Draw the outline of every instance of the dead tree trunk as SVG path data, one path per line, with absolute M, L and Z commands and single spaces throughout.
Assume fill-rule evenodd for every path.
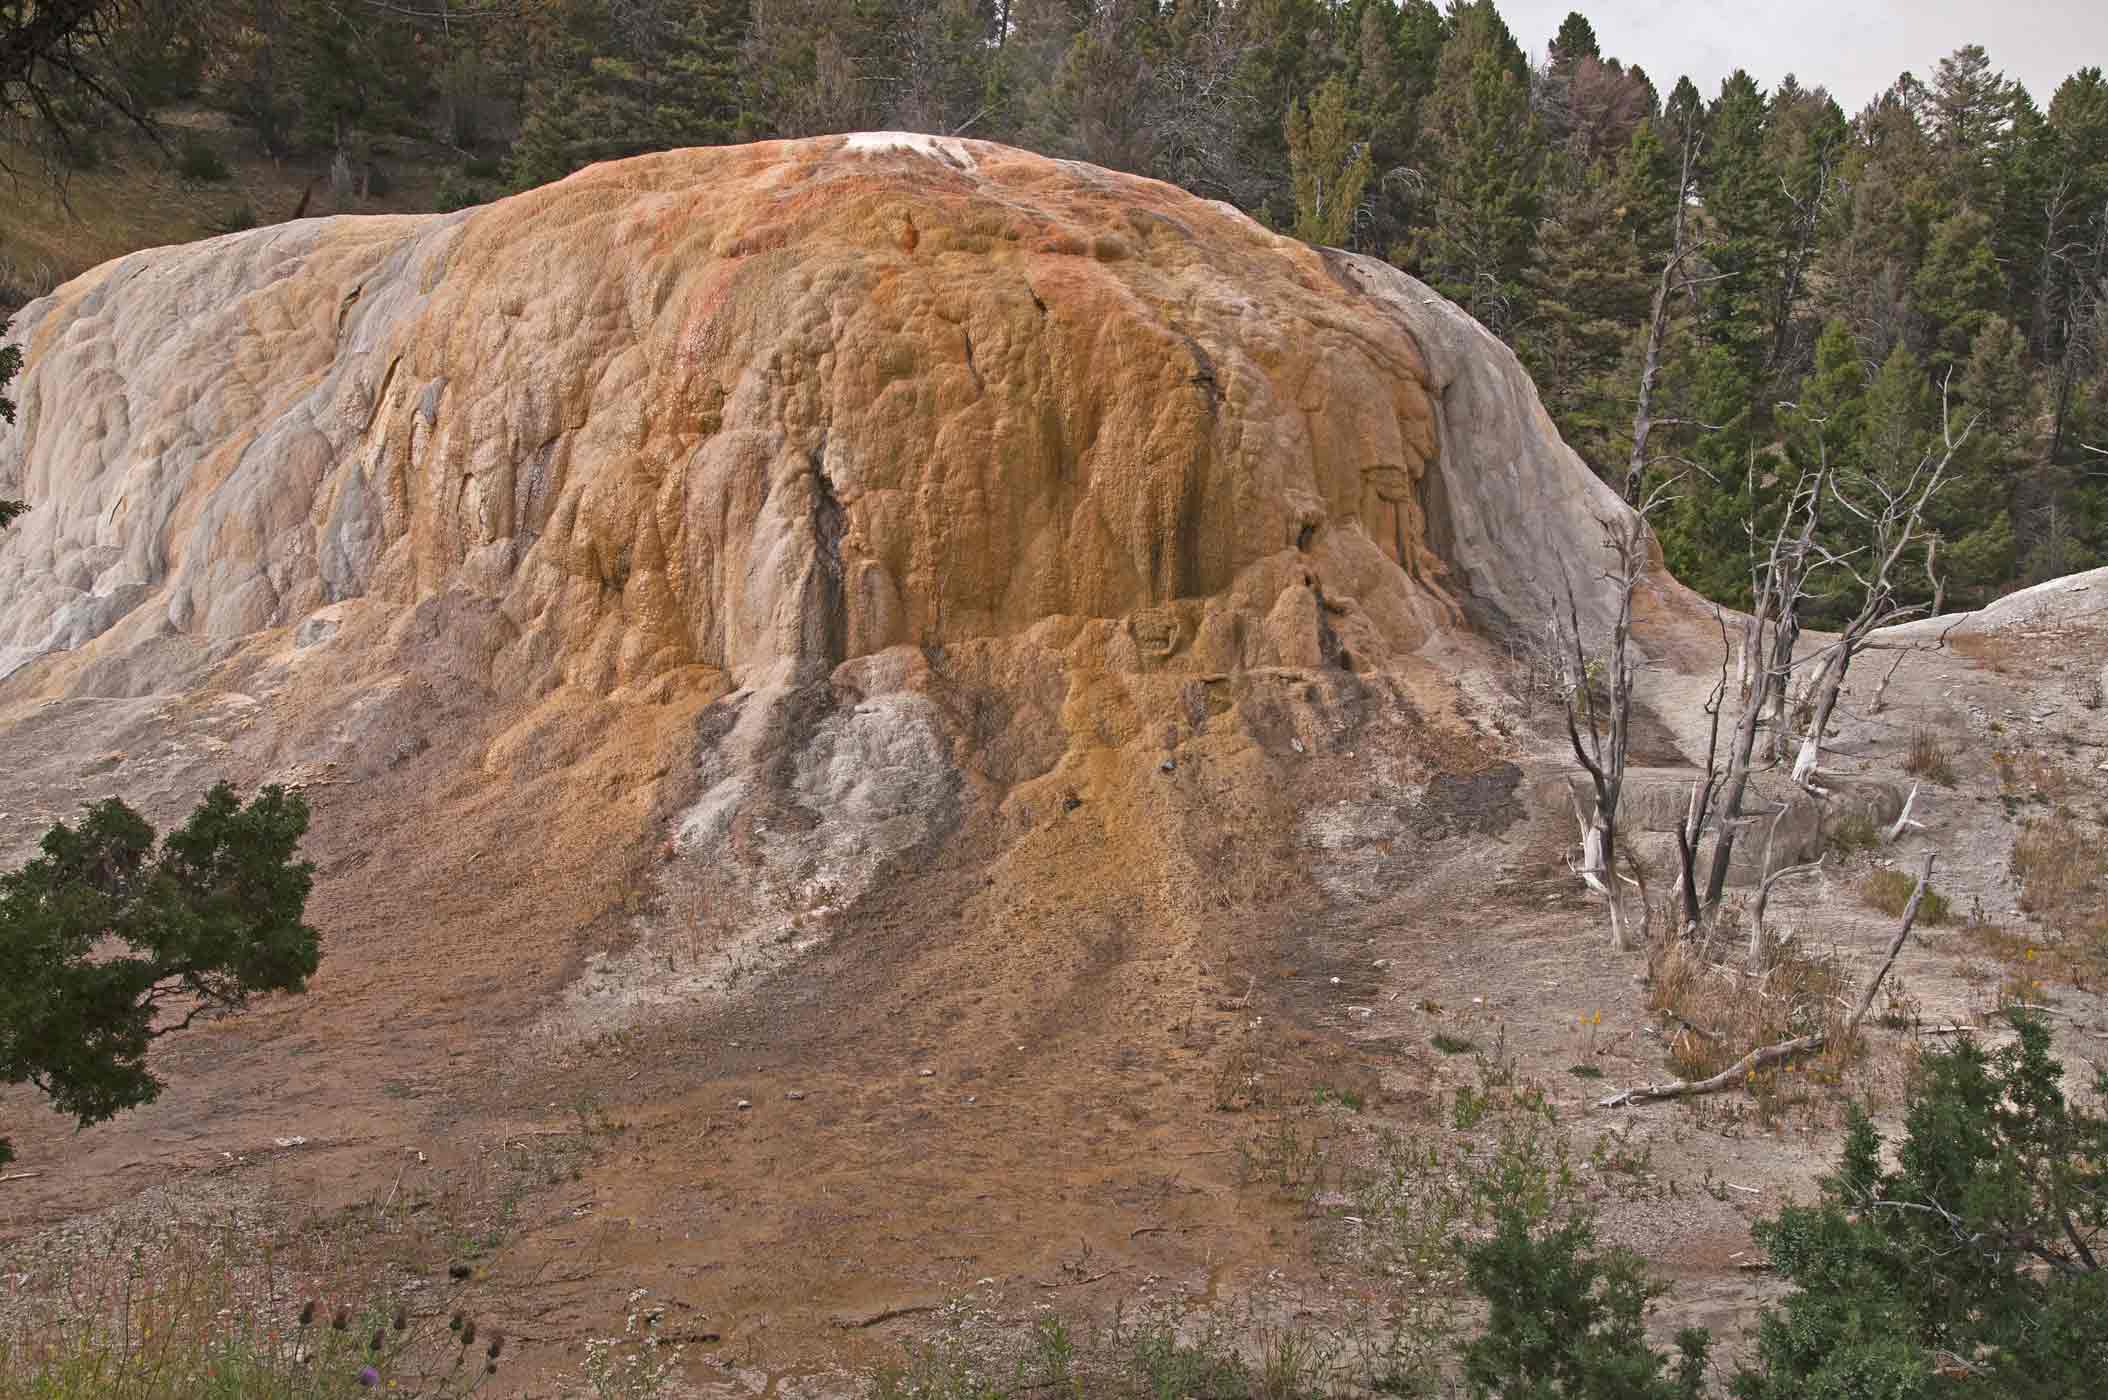
M 1730 745 L 1727 774 L 1722 784 L 1716 836 L 1702 907 L 1714 908 L 1722 897 L 1739 829 L 1744 824 L 1742 806 L 1750 777 L 1757 769 L 1757 739 L 1766 711 L 1787 689 L 1799 634 L 1798 611 L 1804 595 L 1808 561 L 1815 547 L 1815 530 L 1828 470 L 1821 464 L 1813 473 L 1803 477 L 1775 533 L 1767 556 L 1756 572 L 1752 610 L 1745 626 L 1743 652 L 1751 672 L 1749 685 Z
M 1861 499 L 1855 499 L 1833 478 L 1830 483 L 1831 499 L 1870 530 L 1863 568 L 1853 560 L 1858 553 L 1818 549 L 1821 561 L 1852 579 L 1861 595 L 1860 607 L 1821 654 L 1811 685 L 1813 715 L 1792 770 L 1793 781 L 1816 795 L 1826 795 L 1816 783 L 1821 743 L 1836 709 L 1850 665 L 1878 629 L 1939 608 L 1942 591 L 1936 573 L 1937 538 L 1925 531 L 1923 518 L 1928 505 L 1947 480 L 1952 463 L 1974 429 L 1974 417 L 1955 435 L 1943 392 L 1942 451 L 1926 455 L 1899 486 L 1871 476 L 1864 478 Z M 1901 605 L 1895 598 L 1898 568 L 1916 545 L 1924 548 L 1924 567 L 1934 593 L 1930 604 Z
M 1671 248 L 1653 294 L 1633 423 L 1633 444 L 1624 493 L 1628 504 L 1639 507 L 1645 470 L 1649 460 L 1648 443 L 1654 426 L 1653 397 L 1661 366 L 1664 339 L 1677 280 L 1687 258 L 1688 204 L 1697 139 L 1694 113 L 1685 113 L 1680 181 L 1677 189 Z
M 1612 950 L 1625 951 L 1631 946 L 1625 929 L 1623 879 L 1618 867 L 1617 815 L 1627 758 L 1634 672 L 1630 643 L 1633 594 L 1649 562 L 1647 515 L 1664 499 L 1658 492 L 1631 515 L 1598 518 L 1614 562 L 1603 578 L 1615 589 L 1615 618 L 1600 666 L 1608 697 L 1600 704 L 1594 695 L 1594 672 L 1584 643 L 1577 605 L 1569 589 L 1567 608 L 1573 666 L 1564 686 L 1567 727 L 1573 752 L 1592 781 L 1595 808 L 1582 823 L 1582 862 L 1577 872 L 1590 888 L 1604 894 L 1608 903 Z

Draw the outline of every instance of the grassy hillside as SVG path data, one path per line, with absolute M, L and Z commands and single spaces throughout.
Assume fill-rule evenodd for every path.
M 99 160 L 93 167 L 47 175 L 23 148 L 0 142 L 0 159 L 17 172 L 0 210 L 0 314 L 13 309 L 101 262 L 137 249 L 187 241 L 289 218 L 305 204 L 306 215 L 424 212 L 441 206 L 442 188 L 460 167 L 460 155 L 441 145 L 397 140 L 376 149 L 376 177 L 365 196 L 333 189 L 324 155 L 272 160 L 217 112 L 179 111 L 164 115 L 167 153 L 136 133 L 109 132 L 99 144 Z M 496 192 L 493 182 L 485 181 L 482 196 Z

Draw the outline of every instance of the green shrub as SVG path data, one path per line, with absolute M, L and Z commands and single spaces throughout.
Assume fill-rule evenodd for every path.
M 86 809 L 77 828 L 58 822 L 42 838 L 39 857 L 0 878 L 0 1083 L 32 1083 L 84 1127 L 156 1099 L 163 1085 L 147 1065 L 152 1041 L 189 1025 L 202 1011 L 240 1008 L 256 992 L 302 991 L 319 960 L 317 931 L 302 921 L 314 867 L 293 859 L 309 818 L 304 798 L 269 786 L 244 807 L 228 783 L 213 787 L 185 824 L 157 842 L 153 827 L 114 797 Z M 180 1023 L 162 1020 L 163 1004 L 173 999 L 193 1007 Z M 0 1138 L 0 1164 L 11 1158 L 10 1146 Z
M 1819 1204 L 1785 1207 L 1754 1232 L 1794 1291 L 1760 1317 L 1755 1358 L 1733 1378 L 1737 1400 L 1855 1400 L 1859 1397 L 1981 1397 L 1985 1400 L 2032 1400 L 2095 1394 L 2108 1364 L 2108 1332 L 2099 1325 L 2108 1293 L 2108 1117 L 2066 1100 L 2047 1029 L 2037 1018 L 2015 1014 L 2016 1041 L 1992 1053 L 1966 1037 L 1951 1049 L 1929 1051 L 1922 1061 L 1893 1170 L 1884 1170 L 1881 1140 L 1863 1113 L 1854 1114 L 1836 1174 L 1824 1180 Z M 2108 1071 L 2099 1071 L 2095 1098 L 2108 1093 Z
M 1917 879 L 1907 872 L 1899 869 L 1879 869 L 1870 873 L 1861 887 L 1862 898 L 1869 905 L 1893 917 L 1900 917 L 1916 888 Z M 1937 925 L 1946 923 L 1952 910 L 1948 899 L 1928 886 L 1920 906 L 1916 922 L 1921 925 Z
M 1646 1341 L 1646 1312 L 1666 1287 L 1647 1276 L 1642 1259 L 1622 1249 L 1596 1250 L 1591 1218 L 1581 1210 L 1554 1224 L 1535 1224 L 1516 1198 L 1520 1192 L 1504 1196 L 1496 1211 L 1493 1236 L 1465 1251 L 1466 1272 L 1472 1291 L 1488 1302 L 1484 1329 L 1461 1349 L 1463 1378 L 1473 1400 L 1489 1397 L 1617 1397 L 1621 1400 L 1698 1400 L 1702 1396 L 1711 1338 L 1704 1329 L 1685 1329 L 1677 1334 L 1675 1359 L 1652 1349 Z
M 192 134 L 184 138 L 176 154 L 176 171 L 184 181 L 197 184 L 222 182 L 228 179 L 231 172 L 224 158 L 217 148 L 199 136 Z
M 474 182 L 465 171 L 450 171 L 443 177 L 435 194 L 435 211 L 445 213 L 486 203 L 493 197 L 487 188 Z
M 260 221 L 253 206 L 245 202 L 214 219 L 209 226 L 213 234 L 224 234 L 244 231 L 256 227 Z
M 1827 831 L 1827 843 L 1830 849 L 1842 856 L 1849 856 L 1858 852 L 1876 849 L 1881 844 L 1880 833 L 1871 820 L 1863 814 L 1854 812 L 1840 817 Z

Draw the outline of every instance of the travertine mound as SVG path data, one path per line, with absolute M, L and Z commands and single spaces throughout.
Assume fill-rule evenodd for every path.
M 1513 356 L 1455 308 L 1385 264 L 1305 246 L 1171 187 L 984 144 L 878 135 L 654 155 L 456 216 L 312 220 L 120 259 L 25 309 L 20 426 L 0 437 L 0 494 L 33 506 L 0 540 L 0 864 L 85 800 L 117 792 L 166 823 L 215 778 L 305 783 L 324 963 L 308 994 L 175 1039 L 164 1102 L 82 1135 L 20 1093 L 0 1106 L 23 1155 L 51 1164 L 9 1206 L 50 1220 L 139 1188 L 143 1158 L 174 1176 L 286 1137 L 316 1144 L 273 1167 L 298 1201 L 359 1200 L 454 1146 L 558 1129 L 553 1105 L 597 1101 L 646 1127 L 594 1169 L 590 1218 L 570 1193 L 528 1249 L 624 1258 L 622 1284 L 548 1282 L 529 1254 L 516 1271 L 542 1336 L 606 1336 L 631 1285 L 678 1297 L 738 1342 L 779 1324 L 838 1341 L 835 1313 L 866 1316 L 983 1275 L 1047 1280 L 1084 1219 L 1140 1277 L 1208 1277 L 1223 1256 L 1275 1263 L 1279 1243 L 1232 1191 L 1213 1085 L 1242 1083 L 1243 1043 L 1302 1006 L 1363 1028 L 1430 995 L 1377 985 L 1372 937 L 1479 939 L 1492 863 L 1560 883 L 1571 815 L 1528 813 L 1529 722 L 1492 673 L 1503 631 L 1536 632 L 1555 597 L 1599 598 L 1600 514 L 1622 508 L 1561 444 Z M 1141 1160 L 1202 1182 L 1162 1234 L 1126 1213 Z M 1678 603 L 1668 584 L 1642 599 L 1647 624 Z M 611 1220 L 651 1223 L 611 1247 Z
M 481 677 L 503 696 L 577 685 L 602 695 L 705 666 L 745 688 L 887 651 L 1094 629 L 1106 665 L 1214 672 L 1279 664 L 1382 668 L 1464 613 L 1491 621 L 1531 612 L 1595 546 L 1594 513 L 1613 503 L 1560 443 L 1512 357 L 1453 307 L 1383 263 L 1310 249 L 1172 187 L 985 144 L 883 134 L 672 153 L 603 166 L 495 206 L 449 217 L 317 219 L 131 256 L 93 271 L 25 312 L 21 428 L 0 444 L 0 484 L 37 507 L 0 545 L 0 671 L 70 652 L 65 684 L 136 690 L 174 683 L 170 638 L 197 657 L 353 598 L 406 606 L 454 593 L 496 605 Z
M 684 974 L 646 938 L 627 971 L 571 981 L 557 1019 L 588 1029 L 727 992 L 743 966 L 805 951 L 877 890 L 949 852 L 978 863 L 1088 799 L 1124 824 L 1021 880 L 1063 890 L 1118 874 L 1229 898 L 1274 898 L 1311 829 L 1327 852 L 1368 844 L 1387 881 L 1412 865 L 1397 830 L 1450 829 L 1390 812 L 1444 766 L 1490 762 L 1451 710 L 1453 646 L 1477 631 L 1535 627 L 1556 597 L 1594 598 L 1602 513 L 1623 509 L 1560 442 L 1514 357 L 1457 309 L 1384 263 L 1308 247 L 1170 186 L 983 143 L 879 134 L 662 154 L 603 166 L 487 208 L 447 216 L 313 219 L 117 260 L 26 309 L 20 427 L 0 443 L 0 490 L 34 507 L 0 542 L 0 739 L 32 792 L 0 826 L 0 847 L 18 849 L 72 802 L 106 788 L 177 811 L 208 777 L 346 783 L 398 851 L 386 883 L 356 882 L 363 916 L 380 887 L 398 893 L 397 932 L 446 899 L 515 910 L 481 939 L 523 940 L 542 916 L 515 874 L 496 900 L 491 852 L 527 842 L 548 861 L 583 861 L 632 908 L 638 850 L 690 855 L 653 887 L 710 914 L 700 936 L 718 952 Z M 1349 757 L 1371 717 L 1411 730 L 1424 711 L 1469 742 L 1355 760 L 1381 821 L 1306 820 L 1277 766 L 1322 748 Z M 1242 856 L 1217 874 L 1156 843 L 1181 822 L 1219 846 L 1243 807 Z M 1190 779 L 1123 810 L 1113 794 L 1185 756 Z M 412 811 L 384 780 L 413 759 L 437 803 Z M 571 957 L 575 913 L 540 931 Z M 376 844 L 344 834 L 350 871 Z

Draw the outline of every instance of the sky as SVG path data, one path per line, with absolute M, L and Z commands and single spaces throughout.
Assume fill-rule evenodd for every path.
M 1504 19 L 1532 60 L 1539 60 L 1566 13 L 1579 9 L 1593 24 L 1605 55 L 1641 64 L 1664 97 L 1680 74 L 1689 74 L 1707 99 L 1717 95 L 1721 81 L 1737 67 L 1746 68 L 1767 92 L 1790 72 L 1806 87 L 1824 85 L 1850 116 L 1908 70 L 1927 80 L 1939 59 L 1967 43 L 1981 44 L 2006 78 L 2022 82 L 2043 108 L 2065 76 L 2081 66 L 2108 66 L 2108 0 L 1729 0 L 1495 0 Z

